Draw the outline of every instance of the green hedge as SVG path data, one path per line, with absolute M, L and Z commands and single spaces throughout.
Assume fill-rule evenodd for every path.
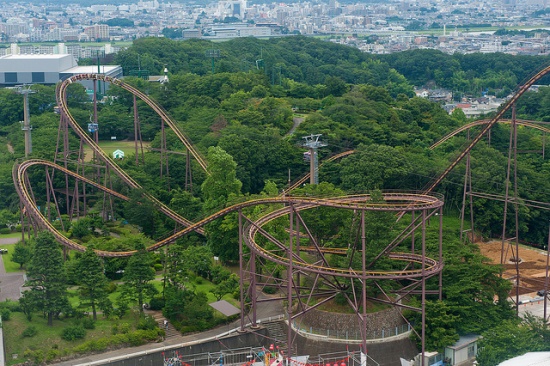
M 154 341 L 161 340 L 165 335 L 164 330 L 158 329 L 146 330 L 138 330 L 124 334 L 118 334 L 93 340 L 87 341 L 73 348 L 73 352 L 77 353 L 100 352 L 113 348 L 118 348 L 129 345 L 132 346 L 137 346 Z

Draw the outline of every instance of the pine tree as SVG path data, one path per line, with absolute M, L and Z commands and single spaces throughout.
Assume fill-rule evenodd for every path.
M 28 280 L 26 285 L 32 289 L 25 295 L 30 297 L 34 300 L 34 304 L 47 315 L 49 327 L 53 325 L 53 317 L 59 315 L 62 311 L 66 311 L 70 307 L 67 296 L 67 292 L 66 273 L 61 250 L 59 245 L 52 234 L 48 232 L 40 232 L 36 238 L 33 255 L 31 259 L 27 273 Z
M 143 312 L 143 305 L 145 301 L 145 297 L 152 297 L 158 292 L 151 282 L 155 277 L 155 272 L 152 266 L 152 261 L 151 254 L 145 250 L 145 246 L 141 245 L 137 252 L 130 258 L 125 270 L 123 277 L 122 294 L 125 298 L 137 301 L 140 312 Z
M 103 265 L 101 260 L 91 247 L 88 247 L 81 257 L 78 259 L 76 268 L 79 275 L 74 277 L 77 283 L 80 286 L 79 291 L 80 297 L 87 300 L 92 308 L 93 315 L 93 319 L 97 321 L 97 315 L 96 308 L 108 298 L 108 294 L 107 289 L 108 281 L 103 271 Z

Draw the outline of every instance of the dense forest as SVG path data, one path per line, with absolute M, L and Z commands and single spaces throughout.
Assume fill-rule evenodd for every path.
M 484 92 L 505 96 L 549 59 L 542 57 L 520 57 L 498 54 L 449 55 L 428 49 L 381 56 L 367 55 L 356 49 L 304 37 L 286 37 L 266 41 L 249 38 L 216 43 L 200 40 L 178 41 L 162 38 L 142 38 L 116 56 L 115 63 L 122 65 L 126 76 L 139 68 L 158 75 L 166 67 L 169 71 L 169 82 L 161 85 L 130 76 L 124 80 L 141 89 L 165 108 L 213 168 L 208 177 L 193 163 L 193 192 L 185 191 L 185 164 L 178 155 L 169 155 L 170 175 L 159 174 L 159 154 L 153 150 L 165 142 L 167 150 L 184 151 L 183 145 L 171 131 L 162 142 L 158 116 L 140 105 L 141 136 L 152 148 L 137 166 L 131 152 L 119 164 L 147 191 L 188 219 L 196 220 L 240 200 L 279 193 L 309 169 L 303 158 L 302 136 L 321 133 L 327 146 L 320 150 L 320 161 L 346 150 L 356 150 L 351 156 L 321 166 L 319 187 L 301 187 L 306 194 L 335 194 L 375 192 L 379 190 L 421 190 L 444 170 L 468 142 L 465 132 L 433 150 L 429 146 L 445 135 L 469 122 L 459 109 L 450 115 L 440 105 L 415 96 L 414 87 L 448 88 L 456 97 L 479 96 Z M 455 229 L 446 231 L 445 301 L 432 300 L 428 308 L 431 323 L 430 348 L 437 349 L 454 341 L 458 334 L 485 331 L 514 317 L 505 299 L 510 284 L 498 277 L 499 267 L 489 266 L 473 244 L 462 244 Z M 18 218 L 19 202 L 11 180 L 12 165 L 25 154 L 20 122 L 23 118 L 21 96 L 3 88 L 0 92 L 0 173 L 0 226 L 11 227 Z M 471 153 L 472 191 L 504 194 L 510 127 L 498 124 L 492 131 L 490 144 L 484 139 Z M 33 156 L 53 160 L 58 133 L 59 117 L 54 111 L 54 86 L 36 86 L 30 101 L 33 129 Z M 99 140 L 130 140 L 134 138 L 132 96 L 113 85 L 98 108 Z M 211 252 L 227 264 L 238 260 L 236 219 L 232 214 L 207 227 L 206 239 L 195 234 L 182 240 L 168 256 L 193 255 L 185 250 L 197 246 Z M 175 224 L 158 213 L 153 205 L 142 202 L 140 192 L 129 192 L 131 200 L 117 209 L 116 216 L 140 228 L 147 242 L 164 237 L 175 229 Z M 520 198 L 548 202 L 550 165 L 542 154 L 530 152 L 517 157 Z M 65 223 L 67 235 L 101 250 L 133 250 L 136 243 L 97 236 L 95 228 L 104 228 L 104 222 Z M 485 237 L 499 237 L 502 233 L 503 203 L 478 197 L 473 202 L 476 231 Z M 523 241 L 544 247 L 547 240 L 549 213 L 520 205 L 518 230 Z M 445 215 L 458 217 L 461 206 L 465 167 L 461 163 L 436 190 L 445 196 Z M 544 120 L 550 112 L 550 87 L 541 87 L 538 92 L 528 92 L 518 104 L 518 114 L 525 119 Z M 71 86 L 67 100 L 73 115 L 85 128 L 93 109 L 84 90 L 76 84 Z M 525 151 L 542 151 L 545 137 L 540 131 L 523 128 L 518 131 L 518 145 Z M 335 228 L 319 228 L 334 246 L 343 245 Z M 121 268 L 123 259 L 106 260 L 107 274 L 112 275 Z M 212 60 L 206 56 L 209 49 L 219 49 L 221 57 Z M 507 236 L 516 235 L 513 220 L 508 220 Z M 31 175 L 31 181 L 45 178 L 38 170 Z M 183 316 L 171 307 L 173 321 Z M 114 180 L 113 187 L 125 192 L 121 183 Z M 76 149 L 79 143 L 73 135 L 70 142 Z M 175 271 L 171 282 L 182 278 Z M 171 291 L 182 297 L 176 285 Z

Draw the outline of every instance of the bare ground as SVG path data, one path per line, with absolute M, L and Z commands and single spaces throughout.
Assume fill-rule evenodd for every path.
M 520 260 L 519 264 L 520 292 L 524 294 L 537 291 L 544 288 L 546 269 L 547 255 L 545 251 L 520 245 L 518 250 Z M 513 260 L 516 256 L 515 243 L 505 243 L 503 251 L 502 241 L 490 241 L 488 242 L 478 242 L 478 245 L 483 255 L 491 259 L 493 263 L 497 264 L 501 262 L 501 252 L 504 259 L 504 269 L 505 267 L 504 278 L 513 279 L 517 277 L 516 264 Z

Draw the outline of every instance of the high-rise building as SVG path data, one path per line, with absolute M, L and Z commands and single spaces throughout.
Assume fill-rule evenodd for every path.
M 105 24 L 97 24 L 92 26 L 91 26 L 84 29 L 84 33 L 91 39 L 98 40 L 106 40 L 110 39 L 109 26 Z

